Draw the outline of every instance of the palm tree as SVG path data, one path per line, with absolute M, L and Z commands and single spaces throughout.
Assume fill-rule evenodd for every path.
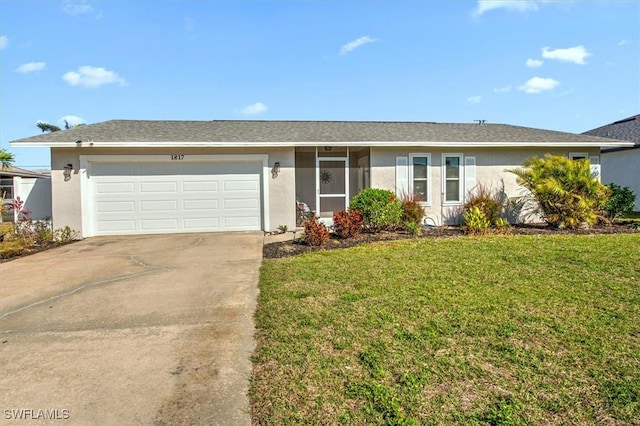
M 562 228 L 576 228 L 584 224 L 592 225 L 601 218 L 604 205 L 608 199 L 610 191 L 596 177 L 592 176 L 588 160 L 572 160 L 566 157 L 547 154 L 544 158 L 533 157 L 525 161 L 522 168 L 507 170 L 517 176 L 517 183 L 528 189 L 537 201 L 546 221 L 552 226 Z
M 41 129 L 43 133 L 46 132 L 52 132 L 61 131 L 61 128 L 55 125 L 40 121 L 36 122 L 37 127 Z
M 0 148 L 0 164 L 2 168 L 6 168 L 11 167 L 15 160 L 15 159 L 14 155 L 3 148 Z

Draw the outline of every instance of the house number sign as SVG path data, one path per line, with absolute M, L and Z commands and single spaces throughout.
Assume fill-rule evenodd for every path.
M 184 160 L 185 155 L 183 154 L 173 154 L 169 157 L 171 157 L 171 160 Z

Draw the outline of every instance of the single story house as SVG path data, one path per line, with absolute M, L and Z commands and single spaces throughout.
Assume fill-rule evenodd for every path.
M 42 172 L 31 171 L 11 166 L 8 167 L 0 166 L 0 198 L 6 206 L 10 201 L 19 197 L 24 203 L 23 208 L 31 211 L 30 218 L 37 220 L 51 218 L 52 214 L 51 180 L 49 175 Z M 17 220 L 17 212 L 11 211 L 4 209 L 2 217 L 2 221 L 13 221 Z
M 522 193 L 513 176 L 504 169 L 518 167 L 529 157 L 548 153 L 588 159 L 598 165 L 601 147 L 627 146 L 632 144 L 605 138 L 499 124 L 455 124 L 424 122 L 276 121 L 159 121 L 113 120 L 12 141 L 12 147 L 51 147 L 54 227 L 70 226 L 83 237 L 103 235 L 256 230 L 273 231 L 283 224 L 293 230 L 300 206 L 305 205 L 324 220 L 330 221 L 333 214 L 348 207 L 353 196 L 369 186 L 394 190 L 398 195 L 417 193 L 424 199 L 425 214 L 437 224 L 456 222 L 466 195 L 479 183 L 501 190 L 511 197 Z
M 626 147 L 603 147 L 601 152 L 602 178 L 603 183 L 615 183 L 623 187 L 627 186 L 633 191 L 636 196 L 635 210 L 640 212 L 640 115 L 635 115 L 585 132 L 582 134 L 611 138 L 633 142 L 634 145 Z

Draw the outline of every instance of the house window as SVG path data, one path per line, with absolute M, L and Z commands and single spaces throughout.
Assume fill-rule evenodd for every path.
M 591 156 L 587 153 L 577 153 L 569 153 L 569 158 L 572 160 L 589 160 L 590 168 L 592 176 L 600 181 L 601 179 L 601 170 L 600 165 L 599 156 Z
M 4 198 L 5 200 L 9 200 L 13 199 L 13 178 L 1 178 L 0 181 L 0 198 Z
M 462 202 L 462 186 L 461 182 L 462 170 L 462 154 L 443 154 L 443 180 L 444 204 L 457 204 Z
M 410 164 L 409 173 L 410 193 L 418 196 L 422 202 L 429 204 L 431 203 L 431 191 L 430 187 L 431 173 L 430 174 L 431 159 L 430 154 L 419 153 L 409 154 Z
M 590 156 L 586 153 L 579 153 L 573 152 L 575 153 L 569 153 L 569 158 L 572 160 L 582 160 L 590 158 L 588 157 Z

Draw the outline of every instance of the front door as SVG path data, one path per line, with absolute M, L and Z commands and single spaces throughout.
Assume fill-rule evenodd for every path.
M 348 194 L 347 175 L 348 167 L 347 158 L 339 157 L 329 157 L 325 158 L 317 158 L 316 176 L 317 188 L 317 196 L 316 205 L 319 206 L 318 211 L 318 215 L 325 224 L 331 225 L 334 214 L 342 210 L 346 210 L 348 206 Z

